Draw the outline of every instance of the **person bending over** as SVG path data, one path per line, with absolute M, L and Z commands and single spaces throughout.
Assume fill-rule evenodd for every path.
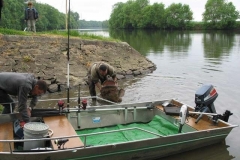
M 96 96 L 96 92 L 95 85 L 101 92 L 102 84 L 106 79 L 107 81 L 108 76 L 112 77 L 115 82 L 117 81 L 116 74 L 115 76 L 114 68 L 112 66 L 105 62 L 94 62 L 90 67 L 88 71 L 88 79 L 89 91 L 91 96 Z M 93 98 L 93 100 L 96 100 L 96 98 Z
M 15 106 L 13 102 L 13 100 L 10 95 L 17 96 L 18 98 L 18 109 L 22 116 L 22 121 L 25 123 L 29 122 L 32 108 L 36 105 L 38 99 L 37 97 L 47 92 L 47 85 L 45 81 L 35 79 L 34 75 L 33 74 L 25 73 L 5 72 L 1 72 L 3 73 L 0 73 L 0 103 L 6 103 L 1 105 L 5 106 L 4 107 L 2 114 L 7 114 L 14 110 Z M 31 101 L 29 106 L 27 106 L 27 102 L 28 96 L 32 97 Z

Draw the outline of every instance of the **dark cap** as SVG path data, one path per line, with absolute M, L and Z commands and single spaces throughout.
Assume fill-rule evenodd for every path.
M 101 64 L 99 68 L 100 70 L 105 71 L 107 70 L 107 66 L 105 64 Z

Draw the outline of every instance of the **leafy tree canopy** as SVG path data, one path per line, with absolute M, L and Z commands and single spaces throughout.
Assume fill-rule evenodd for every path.
M 152 5 L 149 4 L 149 0 L 130 0 L 125 3 L 118 3 L 113 6 L 113 10 L 110 17 L 109 22 L 109 26 L 112 28 L 160 28 L 158 29 L 169 28 L 174 29 L 185 28 L 187 27 L 189 22 L 193 19 L 192 16 L 193 14 L 188 5 L 182 5 L 181 3 L 177 4 L 173 4 L 167 8 L 165 10 L 165 5 L 161 3 L 155 3 Z
M 205 6 L 205 11 L 203 14 L 203 20 L 205 23 L 206 27 L 214 29 L 221 29 L 232 28 L 235 26 L 236 22 L 237 19 L 240 18 L 239 11 L 237 11 L 234 5 L 230 1 L 229 3 L 225 0 L 208 0 Z
M 235 28 L 237 20 L 240 16 L 239 11 L 237 11 L 233 3 L 225 0 L 207 0 L 205 7 L 205 11 L 203 14 L 203 23 L 199 23 L 197 24 L 192 22 L 193 17 L 193 13 L 188 5 L 179 3 L 177 4 L 174 3 L 167 7 L 166 9 L 164 3 L 155 3 L 151 6 L 148 0 L 129 0 L 125 3 L 121 2 L 114 4 L 110 18 L 108 21 L 93 21 L 79 20 L 81 18 L 77 12 L 70 11 L 70 29 L 103 27 L 120 28 L 130 29 L 141 28 L 146 29 L 150 28 L 157 29 L 190 29 L 194 27 L 199 29 L 203 26 L 208 29 L 226 29 Z M 66 14 L 60 12 L 55 8 L 47 4 L 38 3 L 36 0 L 32 0 L 35 8 L 38 10 L 39 18 L 36 24 L 37 31 L 57 30 L 66 29 Z M 2 11 L 2 18 L 0 22 L 0 27 L 19 30 L 23 30 L 26 26 L 26 22 L 24 22 L 24 11 L 27 6 L 26 1 L 28 0 L 4 0 L 4 5 Z

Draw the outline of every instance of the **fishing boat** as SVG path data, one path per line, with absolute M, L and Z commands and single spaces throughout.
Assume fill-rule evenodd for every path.
M 227 110 L 223 115 L 216 113 L 214 102 L 218 94 L 212 85 L 205 85 L 198 89 L 195 95 L 195 100 L 196 106 L 192 107 L 177 100 L 173 99 L 124 104 L 111 104 L 99 106 L 91 106 L 87 103 L 92 97 L 81 97 L 78 99 L 79 105 L 72 107 L 64 107 L 63 99 L 58 101 L 58 109 L 34 109 L 31 116 L 35 118 L 34 122 L 28 122 L 29 126 L 24 125 L 24 138 L 21 137 L 20 130 L 18 123 L 19 113 L 15 113 L 7 115 L 0 115 L 0 160 L 11 160 L 15 159 L 24 160 L 53 160 L 82 159 L 141 159 L 151 159 L 163 157 L 198 148 L 224 141 L 233 128 L 238 126 L 228 123 L 229 116 L 233 113 Z
M 68 87 L 67 105 L 65 105 L 64 99 L 55 100 L 58 106 L 58 109 L 33 109 L 31 115 L 31 122 L 25 124 L 23 129 L 19 126 L 20 113 L 4 114 L 0 115 L 0 160 L 66 160 L 84 160 L 95 159 L 102 160 L 111 159 L 128 160 L 137 159 L 139 160 L 160 158 L 213 144 L 224 141 L 233 128 L 238 126 L 228 123 L 228 118 L 233 114 L 227 110 L 222 114 L 217 114 L 214 104 L 218 94 L 212 85 L 205 85 L 199 88 L 195 95 L 195 108 L 175 99 L 160 100 L 144 102 L 123 104 L 119 103 L 113 103 L 100 97 L 80 97 L 80 88 L 79 95 L 75 100 L 79 103 L 75 106 L 70 106 L 70 99 L 75 99 L 69 97 L 69 26 L 68 28 L 68 63 L 67 67 L 68 75 L 67 85 Z M 117 91 L 117 102 L 121 101 L 124 91 L 120 91 L 114 86 L 106 86 L 106 90 Z M 92 98 L 96 98 L 110 104 L 98 105 L 96 106 L 89 103 Z M 70 0 L 69 1 L 69 12 L 70 10 Z M 105 92 L 102 96 L 107 95 Z

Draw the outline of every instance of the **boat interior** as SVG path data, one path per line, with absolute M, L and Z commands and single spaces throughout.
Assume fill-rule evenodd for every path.
M 70 149 L 75 148 L 84 148 L 92 146 L 87 143 L 90 137 L 94 135 L 98 136 L 101 134 L 122 132 L 126 131 L 139 130 L 143 133 L 149 134 L 156 137 L 164 137 L 170 135 L 170 134 L 166 135 L 161 134 L 144 129 L 140 127 L 130 127 L 113 130 L 107 130 L 105 131 L 85 133 L 80 131 L 110 127 L 118 125 L 126 125 L 135 123 L 140 124 L 146 124 L 150 122 L 157 116 L 165 120 L 176 128 L 171 134 L 180 134 L 178 130 L 181 118 L 179 115 L 180 110 L 183 103 L 173 99 L 168 100 L 129 104 L 115 104 L 99 106 L 88 106 L 84 109 L 78 107 L 54 110 L 54 114 L 48 115 L 41 115 L 38 109 L 36 114 L 40 115 L 33 118 L 37 122 L 46 124 L 49 128 L 48 134 L 42 138 L 29 138 L 31 140 L 19 138 L 16 132 L 16 123 L 11 121 L 0 124 L 0 152 L 25 152 L 30 150 L 23 148 L 28 143 L 35 143 L 35 141 L 44 141 L 44 145 L 36 148 L 31 149 L 31 151 Z M 198 114 L 189 114 L 181 131 L 181 133 L 194 132 L 232 126 L 229 124 L 219 119 L 217 121 L 213 121 L 213 116 L 209 115 L 202 115 L 201 119 L 196 124 L 196 121 L 199 116 Z M 189 112 L 194 111 L 194 108 L 187 106 Z M 168 102 L 168 106 L 164 106 L 166 102 Z M 48 111 L 53 113 L 53 110 Z M 48 112 L 45 109 L 44 112 Z

